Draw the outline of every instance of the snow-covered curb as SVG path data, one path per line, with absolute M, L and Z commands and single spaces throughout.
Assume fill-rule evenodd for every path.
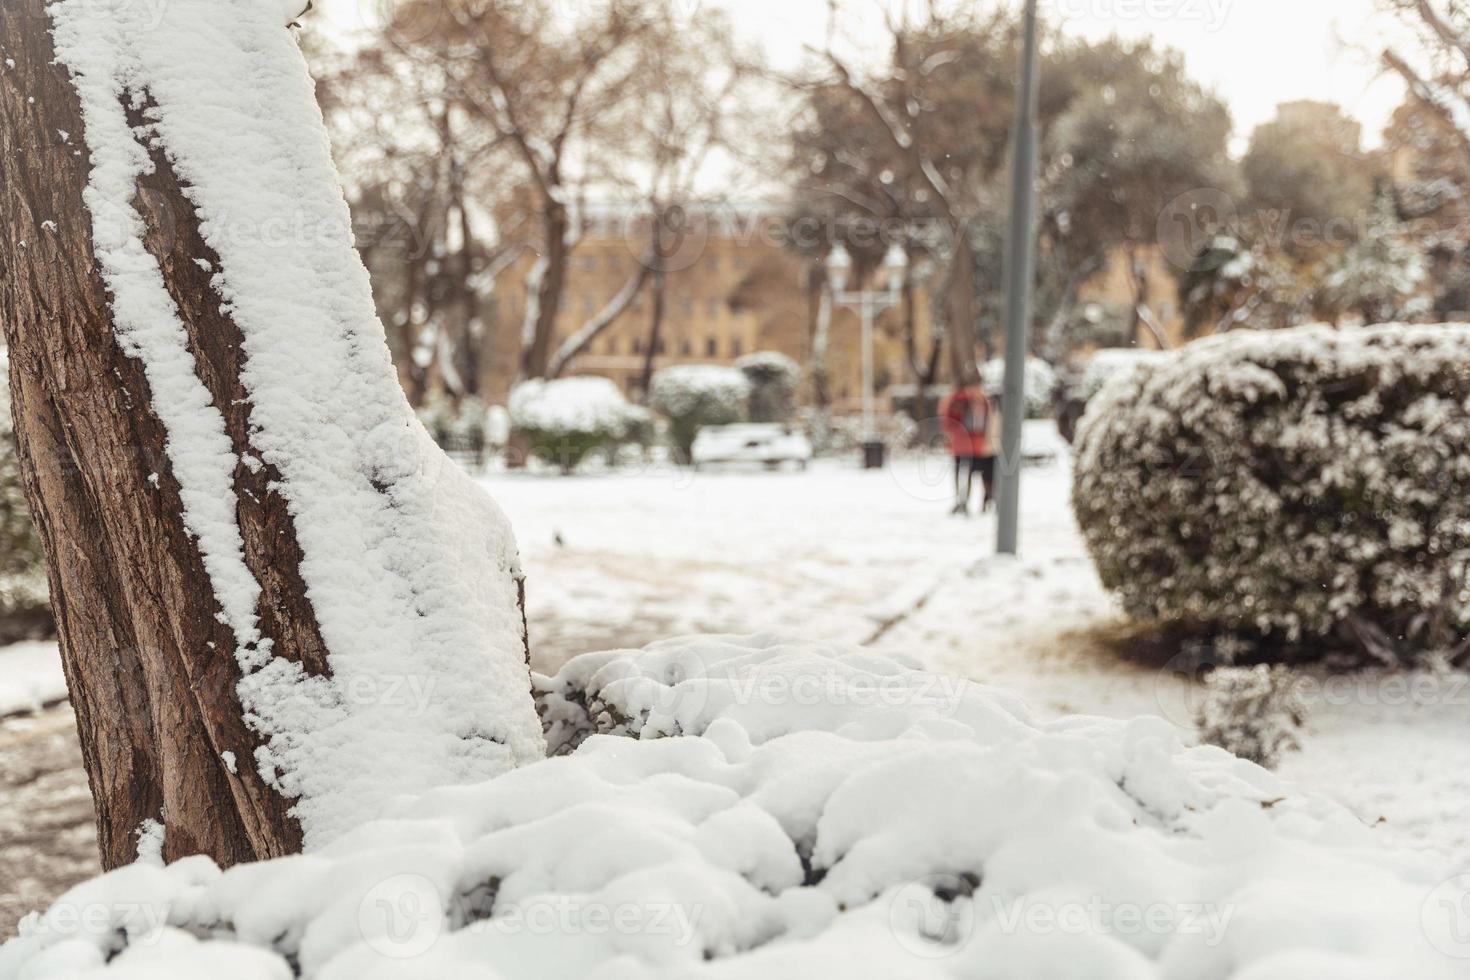
M 538 685 L 552 749 L 569 753 L 474 786 L 449 787 L 396 803 L 380 818 L 307 855 L 220 871 L 203 858 L 162 867 L 141 863 L 76 887 L 0 951 L 0 977 L 290 978 L 719 977 L 1225 978 L 1463 977 L 1449 922 L 1457 895 L 1433 855 L 1389 851 L 1343 809 L 1294 794 L 1270 773 L 1211 748 L 1184 748 L 1165 721 L 1076 718 L 1040 724 L 1011 696 L 873 656 L 758 637 L 704 637 L 581 657 Z

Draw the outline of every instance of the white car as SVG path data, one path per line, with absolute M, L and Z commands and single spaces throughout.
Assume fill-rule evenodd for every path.
M 696 470 L 708 464 L 727 463 L 760 463 L 771 469 L 790 461 L 805 470 L 813 454 L 812 445 L 803 433 L 789 425 L 745 423 L 720 426 L 707 426 L 700 429 L 692 446 L 692 460 Z

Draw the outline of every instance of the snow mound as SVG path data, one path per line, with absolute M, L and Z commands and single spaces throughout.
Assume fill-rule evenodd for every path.
M 478 785 L 448 787 L 398 802 L 386 815 L 309 854 L 220 871 L 205 859 L 129 867 L 78 886 L 0 951 L 0 978 L 106 977 L 361 980 L 714 977 L 1090 978 L 1094 980 L 1463 976 L 1463 963 L 1446 956 L 1453 909 L 1434 856 L 1383 850 L 1370 831 L 1332 803 L 1293 797 L 1276 777 L 1215 747 L 1185 748 L 1165 721 L 1075 718 L 1039 725 L 1013 697 L 872 655 L 764 636 L 680 638 L 638 650 L 584 655 L 536 684 L 555 757 Z

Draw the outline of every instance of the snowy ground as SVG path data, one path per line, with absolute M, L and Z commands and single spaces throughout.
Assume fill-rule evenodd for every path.
M 67 694 L 65 680 L 58 657 L 56 644 L 50 641 L 17 643 L 0 649 L 0 718 L 34 711 L 66 700 Z
M 565 478 L 499 474 L 485 481 L 512 519 L 529 575 L 528 600 L 537 669 L 552 670 L 571 654 L 691 632 L 780 632 L 799 637 L 863 645 L 884 653 L 910 656 L 933 668 L 1010 689 L 1047 714 L 1085 713 L 1121 718 L 1160 713 L 1182 727 L 1191 725 L 1198 692 L 1173 673 L 1124 660 L 1097 638 L 1122 622 L 1091 568 L 1068 508 L 1070 477 L 1065 464 L 1026 470 L 1021 559 L 995 557 L 993 517 L 949 518 L 950 472 L 944 459 L 902 459 L 876 473 L 824 461 L 808 473 L 741 471 L 689 474 L 665 470 Z M 1456 867 L 1470 868 L 1470 677 L 1406 675 L 1336 679 L 1303 674 L 1300 687 L 1312 708 L 1302 751 L 1283 761 L 1282 775 L 1334 798 L 1400 841 L 1443 849 Z
M 527 570 L 530 629 L 536 669 L 549 673 L 575 652 L 640 645 L 680 633 L 770 631 L 912 657 L 933 668 L 1011 689 L 1047 715 L 1086 713 L 1117 717 L 1159 713 L 1182 726 L 1189 724 L 1194 693 L 1163 672 L 1120 659 L 1097 639 L 1119 620 L 1091 569 L 1068 511 L 1066 466 L 1027 470 L 1021 560 L 993 556 L 994 519 L 948 517 L 951 474 L 946 460 L 903 459 L 876 473 L 824 461 L 806 473 L 753 470 L 691 473 L 666 469 L 568 477 L 500 473 L 484 480 L 514 524 Z M 1315 704 L 1302 752 L 1286 759 L 1282 775 L 1341 801 L 1396 840 L 1441 848 L 1455 868 L 1470 868 L 1470 686 L 1462 677 L 1357 678 L 1327 686 L 1307 675 L 1304 692 Z M 12 909 L 38 906 L 93 867 L 84 781 L 64 708 L 0 723 L 0 744 L 8 766 L 0 774 L 4 827 L 16 847 L 0 848 L 0 937 L 13 929 Z M 42 676 L 51 661 L 41 647 L 0 651 L 0 683 L 35 691 L 33 682 L 15 683 L 22 662 Z

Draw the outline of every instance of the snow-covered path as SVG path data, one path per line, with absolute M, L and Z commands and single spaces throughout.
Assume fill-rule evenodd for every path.
M 665 470 L 558 478 L 519 474 L 488 477 L 486 483 L 512 519 L 527 569 L 533 655 L 539 669 L 553 668 L 571 654 L 613 645 L 636 645 L 676 633 L 766 631 L 926 656 L 926 651 L 903 649 L 921 640 L 909 627 L 943 596 L 961 595 L 974 629 L 970 650 L 1014 654 L 1050 646 L 1058 634 L 1110 609 L 1085 558 L 1077 554 L 1061 471 L 1035 471 L 1036 499 L 1026 527 L 1035 551 L 1018 578 L 993 560 L 993 523 L 989 516 L 967 520 L 948 516 L 952 477 L 947 459 L 904 460 L 872 473 L 825 461 L 807 473 L 740 470 L 691 473 Z M 1045 587 L 1028 587 L 1038 575 Z

